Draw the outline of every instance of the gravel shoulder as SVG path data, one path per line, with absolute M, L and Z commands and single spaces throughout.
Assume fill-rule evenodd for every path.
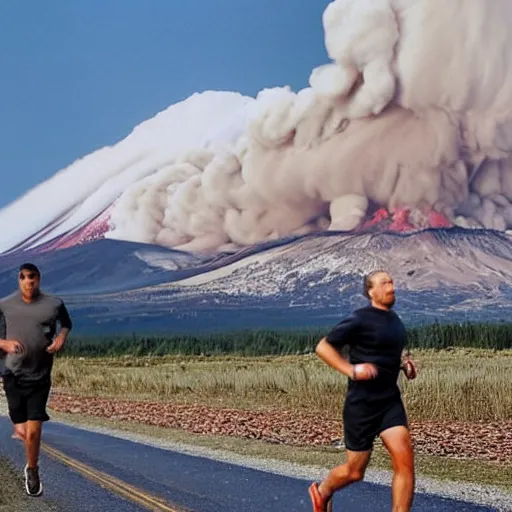
M 0 480 L 1 484 L 0 501 L 0 512 L 34 512 L 35 509 L 39 512 L 59 512 L 63 510 L 56 505 L 47 502 L 40 499 L 37 503 L 37 508 L 33 498 L 27 496 L 24 491 L 24 485 L 22 477 L 15 469 L 9 459 L 0 455 Z

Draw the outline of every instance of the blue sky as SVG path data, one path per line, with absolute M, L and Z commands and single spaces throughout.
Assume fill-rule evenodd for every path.
M 22 2 L 0 1 L 0 172 L 2 179 L 0 190 L 0 208 L 78 158 L 123 138 L 139 123 L 194 92 L 208 89 L 237 91 L 253 96 L 264 87 L 290 85 L 295 91 L 305 87 L 312 68 L 328 61 L 324 45 L 321 16 L 329 0 L 192 0 L 27 0 Z

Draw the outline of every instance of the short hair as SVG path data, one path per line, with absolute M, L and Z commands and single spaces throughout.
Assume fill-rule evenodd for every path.
M 378 269 L 370 272 L 364 276 L 363 283 L 363 295 L 368 299 L 370 299 L 370 295 L 369 293 L 370 291 L 373 287 L 373 279 L 377 274 L 382 273 L 387 273 L 387 271 L 382 269 Z
M 38 277 L 42 276 L 39 269 L 35 264 L 27 262 L 28 263 L 23 263 L 19 268 L 19 272 L 25 270 L 30 272 L 34 272 Z

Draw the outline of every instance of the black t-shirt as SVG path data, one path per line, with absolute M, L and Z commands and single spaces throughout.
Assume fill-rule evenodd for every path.
M 387 398 L 400 394 L 397 382 L 400 369 L 402 352 L 406 345 L 406 331 L 402 322 L 396 313 L 390 310 L 386 311 L 368 306 L 355 311 L 348 317 L 341 321 L 326 337 L 328 342 L 339 350 L 347 344 L 349 348 L 349 360 L 351 364 L 372 363 L 379 369 L 377 378 L 367 381 L 349 381 L 348 396 L 359 396 L 371 399 Z

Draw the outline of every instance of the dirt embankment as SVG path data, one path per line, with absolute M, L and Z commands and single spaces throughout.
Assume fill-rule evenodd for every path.
M 49 406 L 59 412 L 80 414 L 146 424 L 163 427 L 183 429 L 193 433 L 208 435 L 223 435 L 262 440 L 267 442 L 292 445 L 329 445 L 339 440 L 342 434 L 342 425 L 340 421 L 323 417 L 319 415 L 284 410 L 266 411 L 257 411 L 215 408 L 202 405 L 184 405 L 156 402 L 137 402 L 125 400 L 88 397 L 79 397 L 54 391 Z M 490 422 L 411 422 L 411 429 L 417 453 L 443 456 L 461 459 L 483 460 L 504 462 L 512 460 L 512 421 Z

